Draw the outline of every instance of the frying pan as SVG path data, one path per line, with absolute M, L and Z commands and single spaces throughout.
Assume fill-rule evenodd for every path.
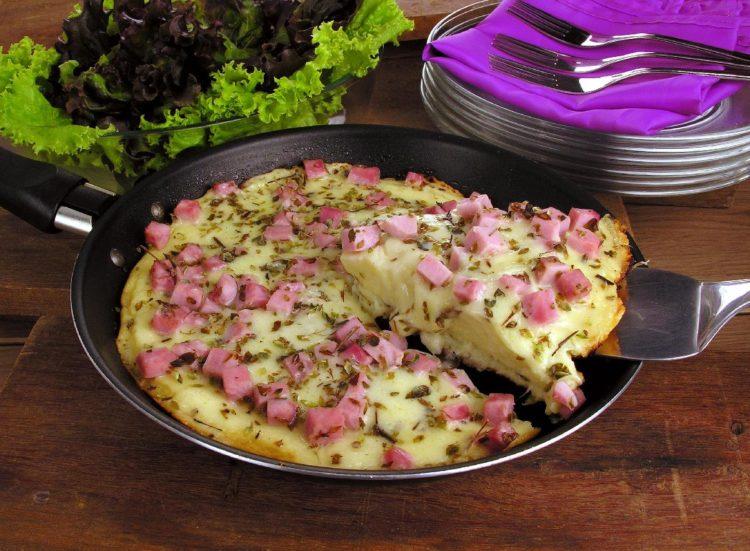
M 586 377 L 585 390 L 588 400 L 570 419 L 555 425 L 545 417 L 541 406 L 519 406 L 520 415 L 543 429 L 537 438 L 496 455 L 464 463 L 403 471 L 356 471 L 289 463 L 239 450 L 195 433 L 165 412 L 140 388 L 120 360 L 115 343 L 119 320 L 118 301 L 129 272 L 140 258 L 145 225 L 170 213 L 180 199 L 201 197 L 213 182 L 232 179 L 239 181 L 277 168 L 295 165 L 308 157 L 381 167 L 383 176 L 402 177 L 409 170 L 435 175 L 468 195 L 472 190 L 488 194 L 497 206 L 524 199 L 541 206 L 552 205 L 565 211 L 574 206 L 607 212 L 592 196 L 533 163 L 495 147 L 456 136 L 418 130 L 380 126 L 345 125 L 281 131 L 239 141 L 181 158 L 165 170 L 149 175 L 129 194 L 116 199 L 91 187 L 65 171 L 0 151 L 0 204 L 42 230 L 50 232 L 62 227 L 86 233 L 90 220 L 95 222 L 74 265 L 71 288 L 71 306 L 75 327 L 84 350 L 100 374 L 129 403 L 157 423 L 196 444 L 241 461 L 275 469 L 309 475 L 354 479 L 399 479 L 431 477 L 474 470 L 515 459 L 552 444 L 575 432 L 607 408 L 628 387 L 643 363 L 594 357 L 576 362 Z M 518 397 L 522 390 L 495 376 L 474 373 L 481 391 L 513 391 Z M 634 261 L 644 260 L 631 238 Z

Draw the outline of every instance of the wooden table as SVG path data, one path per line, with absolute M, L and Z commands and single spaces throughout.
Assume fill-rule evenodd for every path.
M 144 418 L 108 387 L 88 362 L 75 337 L 67 307 L 68 279 L 81 238 L 68 235 L 43 236 L 0 210 L 0 532 L 0 549 L 68 549 L 118 547 L 145 549 L 192 548 L 228 549 L 557 548 L 626 549 L 655 548 L 750 549 L 750 443 L 745 427 L 750 423 L 748 360 L 750 353 L 750 315 L 735 318 L 701 357 L 663 365 L 647 364 L 629 390 L 605 413 L 564 442 L 506 465 L 445 479 L 403 483 L 352 483 L 303 478 L 238 463 L 189 444 Z M 708 279 L 750 276 L 750 188 L 744 186 L 730 209 L 701 209 L 684 207 L 628 206 L 627 212 L 637 240 L 653 265 Z M 418 98 L 419 45 L 408 45 L 389 55 L 372 78 L 353 89 L 347 101 L 349 121 L 431 127 Z M 606 205 L 621 216 L 627 216 L 619 198 L 605 197 Z M 6 43 L 16 30 L 2 30 L 0 43 Z

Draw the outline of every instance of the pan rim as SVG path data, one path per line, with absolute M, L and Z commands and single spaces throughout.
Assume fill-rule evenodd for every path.
M 186 170 L 208 158 L 253 146 L 260 142 L 282 141 L 289 136 L 300 136 L 312 139 L 341 134 L 352 136 L 380 132 L 392 135 L 427 139 L 462 146 L 492 154 L 497 153 L 507 156 L 517 156 L 492 145 L 462 137 L 426 130 L 384 125 L 337 125 L 285 130 L 263 134 L 187 155 L 173 163 L 167 168 L 145 178 L 136 189 L 117 201 L 101 218 L 87 237 L 76 260 L 71 280 L 70 305 L 75 330 L 86 356 L 109 385 L 132 406 L 157 424 L 195 444 L 230 458 L 274 470 L 334 479 L 365 480 L 397 480 L 430 478 L 468 472 L 514 460 L 546 447 L 568 437 L 592 421 L 616 401 L 631 384 L 643 366 L 643 362 L 631 362 L 623 371 L 621 381 L 596 402 L 589 403 L 572 418 L 550 432 L 496 455 L 459 463 L 399 471 L 342 469 L 282 461 L 235 448 L 201 435 L 178 421 L 154 402 L 139 387 L 135 392 L 121 384 L 93 342 L 83 311 L 84 273 L 91 254 L 91 249 L 110 221 L 127 208 L 129 197 L 148 193 L 164 178 L 175 172 Z M 582 198 L 599 206 L 602 212 L 609 212 L 594 196 L 575 185 L 565 182 L 565 187 L 550 183 L 553 188 L 560 189 L 573 198 Z M 643 261 L 643 256 L 632 236 L 628 234 L 634 259 Z M 549 173 L 542 165 L 523 160 L 541 174 Z M 560 176 L 552 175 L 558 181 Z

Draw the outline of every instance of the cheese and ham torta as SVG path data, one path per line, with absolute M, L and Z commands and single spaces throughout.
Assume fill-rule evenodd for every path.
M 458 362 L 494 371 L 528 389 L 527 401 L 545 401 L 548 414 L 566 418 L 583 402 L 582 377 L 571 359 L 591 352 L 613 330 L 624 310 L 616 290 L 629 262 L 628 241 L 615 219 L 577 208 L 566 215 L 552 208 L 542 210 L 521 202 L 499 211 L 484 194 L 465 198 L 445 183 L 410 172 L 404 180 L 381 178 L 378 168 L 310 160 L 301 167 L 275 170 L 242 183 L 219 182 L 201 199 L 180 201 L 169 224 L 151 222 L 144 233 L 150 249 L 133 269 L 122 295 L 121 326 L 117 341 L 121 357 L 142 386 L 165 410 L 196 431 L 234 447 L 286 461 L 351 469 L 416 468 L 475 459 L 524 442 L 539 431 L 516 416 L 514 395 L 479 392 Z M 418 335 L 429 352 L 408 348 L 405 336 Z M 390 330 L 379 329 L 376 319 L 390 320 Z

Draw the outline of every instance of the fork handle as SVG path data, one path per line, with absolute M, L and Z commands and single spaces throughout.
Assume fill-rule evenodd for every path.
M 601 37 L 592 35 L 581 44 L 582 47 L 595 47 L 614 44 L 636 40 L 650 40 L 675 45 L 708 55 L 712 56 L 717 62 L 726 61 L 738 63 L 746 66 L 750 66 L 750 55 L 694 42 L 670 36 L 646 33 L 635 33 L 627 35 L 618 35 L 611 37 Z
M 709 283 L 702 283 L 701 296 L 701 325 L 699 329 L 700 349 L 704 348 L 716 335 L 721 328 L 733 317 L 738 314 L 750 305 L 750 279 Z
M 638 68 L 618 74 L 599 77 L 586 77 L 594 81 L 605 83 L 607 86 L 614 83 L 640 75 L 651 74 L 668 74 L 677 75 L 686 74 L 704 76 L 714 76 L 718 78 L 730 80 L 746 81 L 750 82 L 750 73 L 745 74 L 733 73 L 716 70 L 698 70 L 674 68 Z

